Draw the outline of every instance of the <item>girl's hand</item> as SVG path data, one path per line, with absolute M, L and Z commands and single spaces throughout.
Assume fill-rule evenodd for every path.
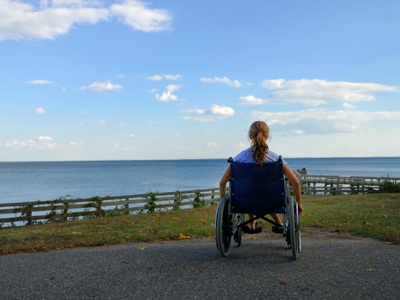
M 303 208 L 301 204 L 299 202 L 298 205 L 298 212 L 300 216 L 303 210 Z

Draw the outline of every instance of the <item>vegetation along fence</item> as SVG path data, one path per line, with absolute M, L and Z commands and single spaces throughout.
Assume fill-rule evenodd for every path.
M 139 213 L 149 213 L 162 210 L 176 210 L 188 208 L 194 208 L 212 204 L 219 201 L 219 192 L 217 188 L 212 189 L 207 189 L 158 193 L 152 193 L 132 195 L 99 197 L 72 199 L 65 197 L 53 200 L 12 203 L 0 203 L 0 227 L 8 224 L 12 226 L 40 224 L 47 222 L 61 222 L 80 219 L 107 216 L 125 215 Z
M 78 219 L 140 213 L 150 213 L 162 210 L 174 210 L 199 207 L 216 203 L 220 200 L 218 188 L 158 193 L 152 193 L 132 195 L 99 197 L 72 199 L 65 197 L 53 200 L 12 203 L 0 203 L 0 227 L 8 225 L 14 226 L 39 224 L 49 222 L 61 222 Z M 369 193 L 395 193 L 400 192 L 400 178 L 377 177 L 354 177 L 320 176 L 297 174 L 302 183 L 302 192 L 304 196 L 331 195 Z

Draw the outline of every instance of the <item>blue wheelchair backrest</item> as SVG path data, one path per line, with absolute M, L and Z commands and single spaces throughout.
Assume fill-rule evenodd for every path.
M 237 213 L 248 213 L 258 215 L 265 215 L 271 213 L 286 213 L 285 183 L 283 171 L 283 163 L 280 156 L 278 161 L 265 163 L 261 164 L 233 162 L 232 157 L 228 160 L 230 164 L 231 170 L 230 188 L 231 196 L 232 212 Z

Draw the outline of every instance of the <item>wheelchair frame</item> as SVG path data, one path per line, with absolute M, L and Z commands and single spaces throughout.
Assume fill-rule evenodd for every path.
M 233 162 L 232 158 L 227 159 L 231 167 L 231 178 L 229 182 L 229 193 L 223 197 L 217 207 L 215 218 L 215 236 L 217 249 L 224 258 L 229 254 L 232 236 L 236 247 L 240 247 L 242 242 L 243 227 L 255 220 L 262 219 L 274 225 L 279 226 L 276 222 L 266 217 L 267 214 L 276 213 L 284 215 L 283 222 L 283 234 L 290 249 L 293 260 L 297 259 L 298 255 L 301 251 L 301 244 L 300 221 L 298 211 L 298 205 L 294 198 L 290 193 L 289 184 L 283 173 L 283 164 L 281 156 L 277 162 L 258 164 L 254 164 Z M 253 214 L 255 217 L 245 221 L 244 214 Z M 263 193 L 260 196 L 258 189 Z M 273 200 L 269 200 L 272 196 Z M 246 186 L 243 191 L 243 186 Z

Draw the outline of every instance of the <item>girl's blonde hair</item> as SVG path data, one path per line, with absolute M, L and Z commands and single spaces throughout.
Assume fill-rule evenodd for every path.
M 252 155 L 254 159 L 257 163 L 263 163 L 265 160 L 268 153 L 269 148 L 266 142 L 269 137 L 269 127 L 265 122 L 261 121 L 256 121 L 250 126 L 249 133 L 249 137 L 251 141 L 251 149 Z

